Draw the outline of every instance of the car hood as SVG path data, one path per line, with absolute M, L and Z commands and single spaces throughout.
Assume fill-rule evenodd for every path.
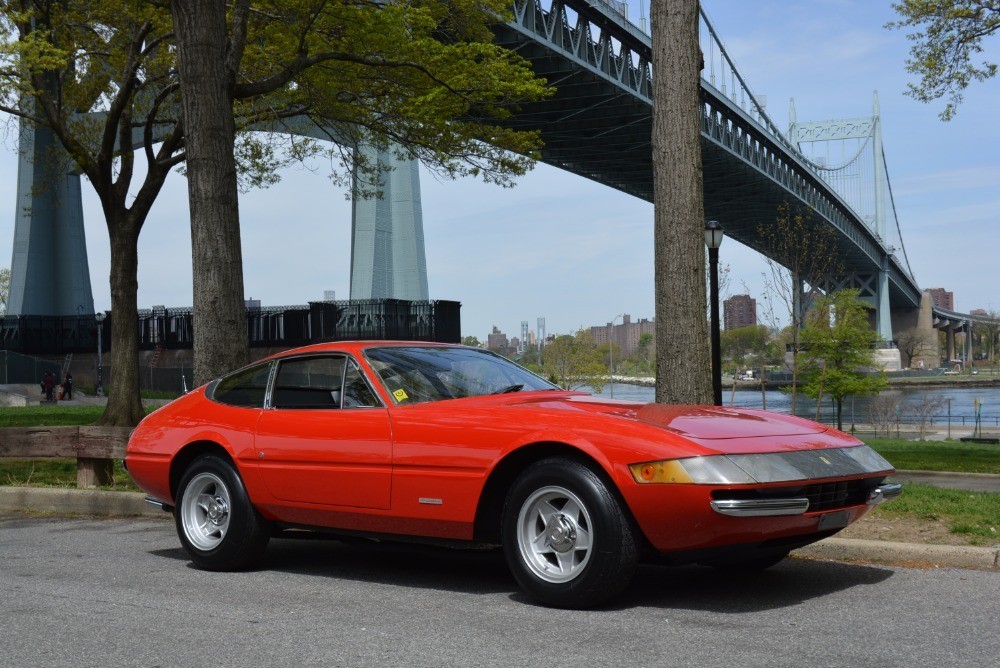
M 574 409 L 632 420 L 660 428 L 698 442 L 732 439 L 748 440 L 816 435 L 830 431 L 826 426 L 811 421 L 787 415 L 760 410 L 752 409 L 698 405 L 675 405 L 608 400 L 587 395 L 576 394 L 562 396 L 554 400 Z

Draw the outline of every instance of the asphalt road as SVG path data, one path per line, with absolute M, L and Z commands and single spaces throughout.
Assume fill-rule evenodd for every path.
M 179 547 L 171 522 L 159 520 L 33 519 L 0 517 L 0 665 L 7 666 L 453 666 L 879 666 L 990 666 L 1000 654 L 1000 573 L 953 570 L 916 570 L 791 559 L 752 579 L 725 579 L 710 569 L 642 567 L 632 587 L 609 608 L 587 611 L 560 611 L 537 606 L 519 592 L 498 554 L 382 545 L 349 545 L 332 541 L 273 541 L 263 569 L 233 575 L 194 570 Z

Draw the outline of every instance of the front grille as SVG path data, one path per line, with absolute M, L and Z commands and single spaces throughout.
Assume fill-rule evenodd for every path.
M 773 487 L 752 489 L 739 489 L 717 490 L 712 493 L 712 498 L 716 500 L 779 499 L 792 498 L 807 498 L 809 502 L 808 512 L 815 512 L 832 510 L 865 504 L 871 491 L 885 479 L 882 477 L 872 478 L 802 485 Z

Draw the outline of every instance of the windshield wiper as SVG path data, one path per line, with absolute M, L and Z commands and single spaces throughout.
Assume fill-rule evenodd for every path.
M 516 392 L 520 391 L 524 386 L 524 384 L 514 384 L 490 393 L 495 395 L 498 394 L 502 394 Z

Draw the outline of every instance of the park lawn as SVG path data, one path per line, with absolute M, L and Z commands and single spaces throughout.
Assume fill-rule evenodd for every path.
M 90 425 L 97 421 L 103 412 L 103 406 L 97 405 L 60 405 L 39 405 L 20 407 L 0 407 L 0 428 L 11 427 L 63 426 Z M 144 406 L 147 414 L 155 410 L 156 406 Z
M 895 468 L 905 470 L 948 471 L 956 472 L 1000 474 L 1000 445 L 965 443 L 958 441 L 918 441 L 902 439 L 870 438 L 861 439 L 891 462 Z
M 904 485 L 903 494 L 890 502 L 878 506 L 871 511 L 870 518 L 891 524 L 895 519 L 904 519 L 924 523 L 944 523 L 951 533 L 964 536 L 970 545 L 994 545 L 1000 543 L 1000 493 L 980 492 L 939 488 L 923 484 L 909 483 Z
M 20 407 L 6 407 L 0 408 L 0 428 L 7 427 L 63 426 L 86 425 L 94 423 L 103 413 L 103 406 L 95 405 L 37 405 Z

